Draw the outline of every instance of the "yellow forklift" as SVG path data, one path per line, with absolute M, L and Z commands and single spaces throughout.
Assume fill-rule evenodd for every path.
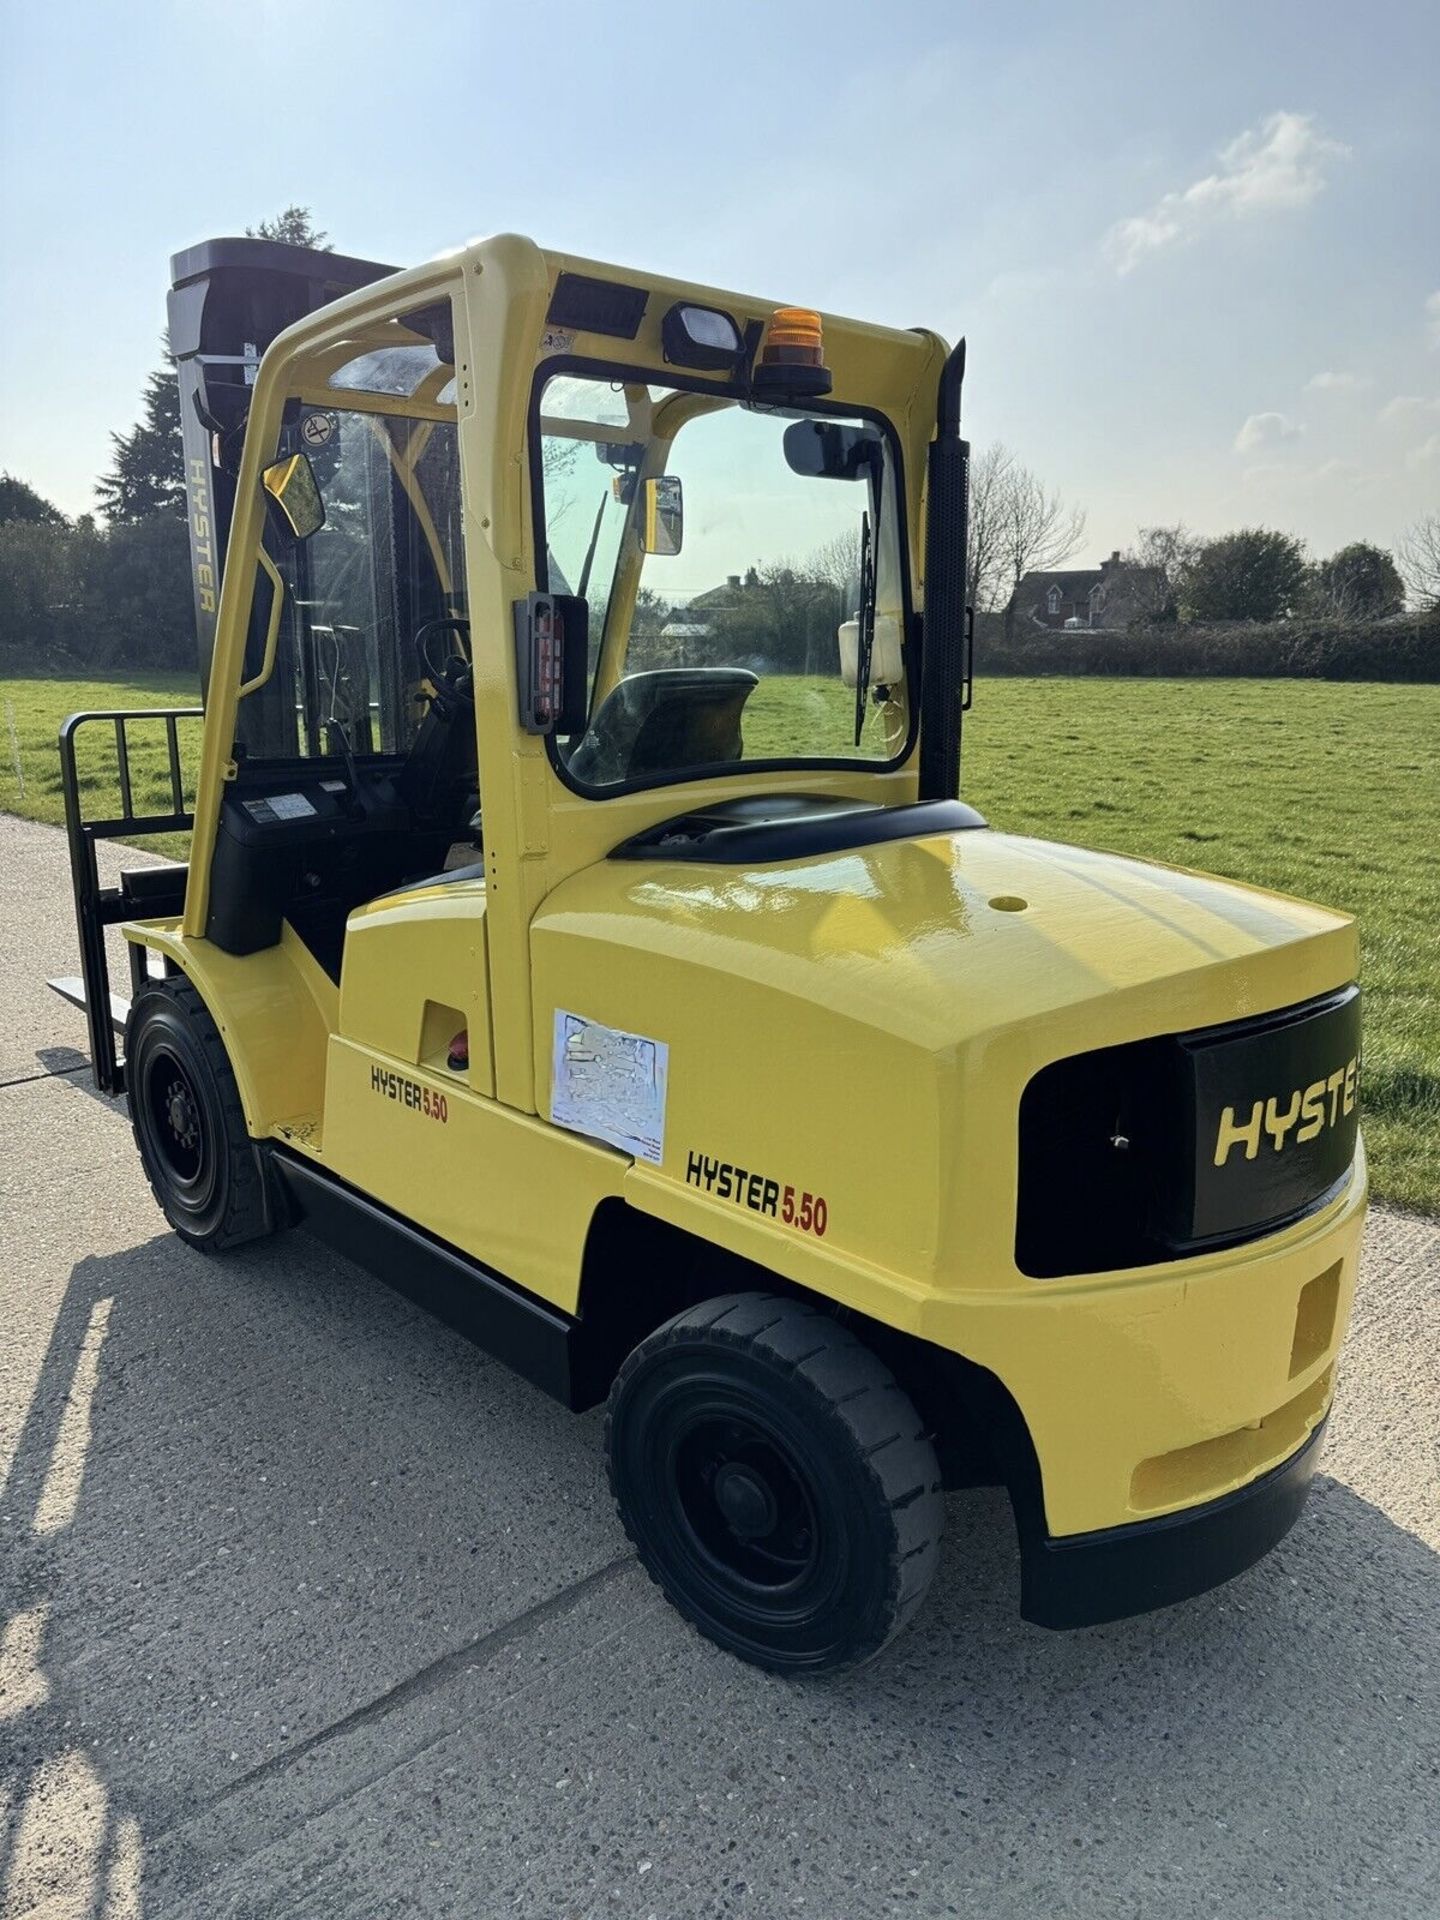
M 945 1488 L 1003 1483 L 1017 1519 L 1024 1617 L 1053 1627 L 1089 1624 L 1184 1599 L 1252 1565 L 1295 1521 L 1315 1467 L 1355 1283 L 1367 1185 L 1357 1123 L 1359 1020 L 1354 926 L 1344 915 L 1218 879 L 998 832 L 958 798 L 961 719 L 970 694 L 961 344 L 561 255 L 503 234 L 408 271 L 259 241 L 214 240 L 176 258 L 169 316 L 181 388 L 204 709 L 193 805 L 177 741 L 197 709 L 73 716 L 61 737 L 83 977 L 60 988 L 86 1008 L 98 1084 L 127 1093 L 138 1149 L 164 1215 L 190 1245 L 218 1252 L 297 1223 L 352 1256 L 578 1410 L 607 1400 L 606 1449 L 619 1514 L 648 1572 L 701 1633 L 778 1672 L 821 1671 L 874 1656 L 916 1610 L 937 1566 Z M 191 828 L 191 861 L 99 882 L 99 841 Z M 80 745 L 97 728 L 116 737 L 121 810 L 87 817 Z M 132 734 L 163 729 L 169 804 L 132 779 Z M 111 995 L 104 935 L 120 923 L 132 961 L 129 1002 Z

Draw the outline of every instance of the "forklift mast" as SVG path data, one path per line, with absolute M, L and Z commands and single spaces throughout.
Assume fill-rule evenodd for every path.
M 217 237 L 172 256 L 168 314 L 169 339 L 179 383 L 193 589 L 202 698 L 207 689 L 224 560 L 234 508 L 236 474 L 254 380 L 261 356 L 283 329 L 339 297 L 396 272 L 392 266 L 266 239 Z M 278 751 L 285 752 L 286 715 L 264 716 Z M 282 697 L 279 683 L 258 693 L 272 705 Z

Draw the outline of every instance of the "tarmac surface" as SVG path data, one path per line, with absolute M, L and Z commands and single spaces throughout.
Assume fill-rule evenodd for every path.
M 574 1418 L 383 1287 L 298 1234 L 209 1261 L 168 1233 L 143 1181 L 124 1110 L 94 1095 L 82 1066 L 83 1018 L 45 991 L 45 975 L 78 970 L 62 835 L 0 816 L 0 1627 L 0 1914 L 62 1920 L 343 1916 L 881 1916 L 1433 1916 L 1440 1912 L 1439 1225 L 1377 1210 L 1323 1470 L 1305 1517 L 1263 1565 L 1217 1592 L 1149 1617 L 1060 1636 L 1019 1621 L 1017 1560 L 1005 1500 L 989 1491 L 951 1496 L 941 1574 L 908 1635 L 859 1675 L 796 1685 L 748 1671 L 691 1634 L 639 1572 L 608 1503 L 597 1414 Z

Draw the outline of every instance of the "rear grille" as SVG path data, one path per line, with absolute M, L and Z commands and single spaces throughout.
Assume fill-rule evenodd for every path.
M 1020 1101 L 1016 1259 L 1022 1271 L 1039 1279 L 1096 1272 L 1175 1260 L 1270 1233 L 1324 1204 L 1343 1184 L 1355 1153 L 1358 1113 L 1359 994 L 1351 988 L 1250 1020 L 1103 1049 L 1055 1062 L 1032 1078 Z

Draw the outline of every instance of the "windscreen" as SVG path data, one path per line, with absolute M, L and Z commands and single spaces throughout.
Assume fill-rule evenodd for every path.
M 584 733 L 556 743 L 561 762 L 579 784 L 613 788 L 759 762 L 890 762 L 905 750 L 910 725 L 903 653 L 904 603 L 895 455 L 887 433 L 859 417 L 759 407 L 728 396 L 563 372 L 547 381 L 539 397 L 538 430 L 546 586 L 587 600 L 590 643 L 589 725 Z

